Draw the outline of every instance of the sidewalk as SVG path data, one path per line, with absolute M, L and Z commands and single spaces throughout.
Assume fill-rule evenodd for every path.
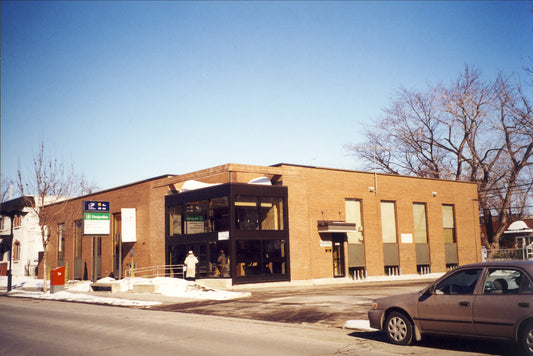
M 116 292 L 104 291 L 94 291 L 90 288 L 91 282 L 85 281 L 69 282 L 62 292 L 42 294 L 42 279 L 40 287 L 37 280 L 15 283 L 12 291 L 8 292 L 5 286 L 0 279 L 0 296 L 19 297 L 110 305 L 148 308 L 157 306 L 206 301 L 223 301 L 246 298 L 256 293 L 268 292 L 273 293 L 277 291 L 287 293 L 300 291 L 304 289 L 308 290 L 314 287 L 329 287 L 337 285 L 341 287 L 357 286 L 361 287 L 379 284 L 423 282 L 429 283 L 443 274 L 431 274 L 427 275 L 414 275 L 371 277 L 366 279 L 354 280 L 346 278 L 336 278 L 312 280 L 234 285 L 231 290 L 221 290 L 205 287 L 201 280 L 191 282 L 173 278 L 133 279 L 115 281 L 119 283 L 123 283 L 127 286 Z M 137 283 L 156 285 L 156 292 L 148 293 L 134 292 L 132 286 Z

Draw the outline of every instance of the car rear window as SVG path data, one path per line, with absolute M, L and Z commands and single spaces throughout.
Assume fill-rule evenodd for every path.
M 532 283 L 524 272 L 518 269 L 506 268 L 490 268 L 484 284 L 483 294 L 533 294 L 533 290 Z

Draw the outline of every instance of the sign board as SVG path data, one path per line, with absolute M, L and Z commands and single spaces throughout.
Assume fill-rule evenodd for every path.
M 229 240 L 229 231 L 221 231 L 219 232 L 218 233 L 218 240 Z
M 401 242 L 404 243 L 413 243 L 413 235 L 409 233 L 402 233 L 401 236 Z
M 109 212 L 110 204 L 109 202 L 99 201 L 84 201 L 84 211 L 91 212 L 98 212 L 96 211 L 105 212 Z
M 110 235 L 110 213 L 100 212 L 84 212 L 84 235 Z
M 136 242 L 136 208 L 121 208 L 121 234 L 122 242 Z
M 203 233 L 205 232 L 204 217 L 203 215 L 187 215 L 184 217 L 185 221 L 185 233 L 188 234 Z
M 331 248 L 332 246 L 332 242 L 331 240 L 327 241 L 329 240 L 320 240 L 320 246 L 322 247 Z

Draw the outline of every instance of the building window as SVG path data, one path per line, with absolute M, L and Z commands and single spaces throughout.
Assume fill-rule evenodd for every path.
M 397 243 L 396 217 L 395 216 L 395 202 L 381 202 L 381 217 L 382 235 L 383 243 Z
M 64 258 L 65 244 L 64 227 L 64 223 L 60 223 L 62 224 L 58 224 L 58 260 L 63 260 Z
M 19 241 L 15 241 L 13 247 L 13 260 L 15 261 L 19 261 L 21 258 L 21 244 Z
M 265 275 L 282 275 L 287 273 L 286 240 L 236 240 L 236 276 L 239 277 Z
M 168 207 L 169 227 L 169 235 L 172 236 L 176 235 L 180 235 L 183 233 L 182 230 L 182 205 L 174 205 L 176 206 L 172 206 Z
M 283 220 L 283 198 L 275 197 L 240 196 L 238 196 L 234 204 L 235 208 L 235 228 L 238 230 L 284 230 Z
M 13 226 L 16 227 L 20 227 L 22 223 L 22 216 L 18 215 L 15 215 L 14 217 Z
M 260 204 L 261 230 L 284 230 L 283 223 L 283 198 L 266 197 L 262 197 Z
M 0 230 L 4 230 L 5 226 L 4 228 L 5 224 L 5 217 L 0 217 Z
M 455 223 L 454 214 L 454 205 L 442 205 L 443 222 L 444 238 L 446 244 L 456 243 Z
M 414 243 L 422 243 L 426 244 L 428 241 L 427 228 L 426 205 L 422 203 L 413 203 L 413 213 L 414 235 Z
M 359 200 L 347 199 L 345 202 L 345 207 L 346 223 L 355 223 L 357 231 L 355 232 L 347 232 L 348 243 L 363 243 L 364 241 L 362 230 L 362 218 L 361 201 Z
M 218 197 L 213 199 L 189 202 L 182 204 L 167 207 L 169 226 L 169 235 L 172 236 L 186 234 L 192 234 L 212 232 L 229 231 L 229 202 L 228 197 Z
M 237 198 L 237 200 L 235 203 L 235 223 L 236 229 L 241 230 L 259 230 L 259 222 L 258 197 L 241 197 L 243 196 Z

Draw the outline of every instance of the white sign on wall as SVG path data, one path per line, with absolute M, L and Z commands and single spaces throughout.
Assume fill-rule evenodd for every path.
M 218 240 L 229 240 L 229 231 L 220 231 L 222 232 L 218 232 Z
M 404 243 L 413 243 L 413 235 L 409 233 L 404 233 L 402 234 L 401 235 L 401 242 Z
M 136 208 L 121 208 L 121 232 L 122 242 L 136 242 Z

